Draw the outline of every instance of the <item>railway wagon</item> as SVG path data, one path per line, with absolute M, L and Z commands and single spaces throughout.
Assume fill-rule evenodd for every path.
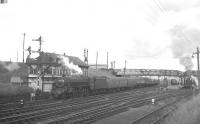
M 92 94 L 95 94 L 109 92 L 118 91 L 124 89 L 128 87 L 127 83 L 127 79 L 119 77 L 111 77 L 113 78 L 105 77 L 93 77 L 93 79 L 94 80 L 90 81 L 90 86 Z
M 134 78 L 130 78 L 126 79 L 128 80 L 128 87 L 130 88 L 143 87 L 152 86 L 158 84 L 158 81 L 157 80 L 153 80 L 149 78 L 141 77 L 138 77 Z

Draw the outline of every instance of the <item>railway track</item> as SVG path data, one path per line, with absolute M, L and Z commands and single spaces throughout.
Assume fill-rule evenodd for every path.
M 139 118 L 133 121 L 131 124 L 161 124 L 164 119 L 170 114 L 175 111 L 178 107 L 178 103 L 182 100 L 184 99 L 182 98 L 189 96 L 189 94 L 185 94 L 184 96 L 176 97 L 178 98 L 169 101 L 164 105 L 163 105 L 148 113 L 142 114 L 144 115 Z
M 81 104 L 80 100 L 78 103 L 78 101 L 76 102 L 63 101 L 59 100 L 61 101 L 56 101 L 45 104 L 41 104 L 32 106 L 26 106 L 22 108 L 18 107 L 20 108 L 10 109 L 0 111 L 0 116 L 1 118 L 7 116 L 14 115 L 22 113 L 26 113 L 34 111 L 37 111 L 43 109 L 47 109 L 56 107 L 70 105 L 75 104 L 73 105 L 77 104 Z M 97 102 L 104 99 L 97 99 L 93 100 L 86 100 L 81 102 L 90 102 L 95 101 Z
M 32 112 L 30 111 L 35 111 L 43 109 L 51 108 L 66 105 L 75 105 L 84 103 L 88 102 L 86 103 L 96 102 L 107 99 L 118 98 L 116 97 L 125 96 L 123 95 L 128 94 L 141 95 L 141 93 L 144 93 L 148 91 L 136 91 L 132 92 L 132 91 L 130 92 L 124 92 L 116 94 L 102 95 L 92 96 L 80 98 L 76 98 L 68 100 L 50 101 L 48 100 L 41 103 L 42 102 L 36 103 L 34 102 L 26 105 L 23 109 L 20 107 L 8 109 L 4 109 L 0 111 L 0 118 L 7 116 L 23 113 Z M 150 90 L 152 89 L 147 89 Z M 145 90 L 144 88 L 143 90 Z
M 72 124 L 77 124 L 81 123 L 82 124 L 86 124 L 94 122 L 100 119 L 114 114 L 119 113 L 126 110 L 127 108 L 132 107 L 136 107 L 141 106 L 150 102 L 152 98 L 157 98 L 155 99 L 160 100 L 165 99 L 170 97 L 174 97 L 178 95 L 183 95 L 183 93 L 173 94 L 175 93 L 169 93 L 160 95 L 152 96 L 145 98 L 141 98 L 136 100 L 132 99 L 130 99 L 126 101 L 121 102 L 113 103 L 110 105 L 102 106 L 91 109 L 88 109 L 84 111 L 81 111 L 69 114 L 65 116 L 59 117 L 53 118 L 55 119 L 50 119 L 46 121 L 42 121 L 42 123 L 51 124 L 67 123 Z
M 104 95 L 99 97 L 104 100 L 97 101 L 97 97 L 90 97 L 83 102 L 83 100 L 82 98 L 79 102 L 79 99 L 75 99 L 75 101 L 71 100 L 72 101 L 66 101 L 63 103 L 58 103 L 62 106 L 58 106 L 56 103 L 57 106 L 51 107 L 48 106 L 46 109 L 42 108 L 39 110 L 34 111 L 35 108 L 27 112 L 27 111 L 16 114 L 3 117 L 0 118 L 0 122 L 5 123 L 25 123 L 38 122 L 45 119 L 51 118 L 56 115 L 61 116 L 65 115 L 69 115 L 72 113 L 79 111 L 84 111 L 91 108 L 95 109 L 95 107 L 103 105 L 107 106 L 108 105 L 112 107 L 114 106 L 115 107 L 116 106 L 115 103 L 119 103 L 123 105 L 125 103 L 127 103 L 135 101 L 144 97 L 147 97 L 157 94 L 159 93 L 153 92 L 151 90 L 142 92 L 144 91 L 132 92 L 124 92 L 123 94 L 119 93 L 121 94 Z M 90 102 L 86 101 L 88 100 L 92 101 Z M 105 99 L 105 95 L 107 99 Z
M 20 101 L 16 102 L 14 102 L 8 103 L 0 104 L 0 109 L 1 107 L 0 111 L 3 110 L 10 109 L 19 108 L 20 106 Z M 25 103 L 28 104 L 30 106 L 38 105 L 42 104 L 46 104 L 50 102 L 53 102 L 55 100 L 51 99 L 47 99 L 45 100 L 41 100 L 29 101 Z
M 1 112 L 1 111 L 12 110 L 13 108 L 13 110 L 17 109 L 21 109 L 20 101 L 16 102 L 3 104 L 0 104 L 0 114 Z M 68 100 L 74 99 L 73 100 L 73 101 L 77 101 L 75 100 L 80 101 L 81 99 L 84 100 L 89 99 L 102 97 L 110 95 L 111 96 L 113 95 L 114 97 L 114 94 L 120 94 L 118 95 L 122 94 L 122 95 L 127 92 L 131 92 L 129 91 L 122 91 L 120 92 L 108 94 L 103 94 L 90 96 L 84 97 L 72 98 Z M 30 101 L 26 102 L 26 105 L 30 107 L 31 106 L 38 106 L 51 103 L 58 102 L 52 99 L 47 99 L 49 100 L 42 100 Z M 152 88 L 143 88 L 135 90 L 133 91 L 136 92 L 137 92 L 145 90 L 156 89 L 154 88 L 150 87 Z
M 102 101 L 97 101 L 97 97 L 91 97 L 94 99 L 89 99 L 88 97 L 88 100 L 93 100 L 94 104 L 90 103 L 92 102 L 84 101 L 85 102 L 87 102 L 87 104 L 82 104 L 83 100 L 78 101 L 78 98 L 76 103 L 75 104 L 73 100 L 71 101 L 66 102 L 66 104 L 63 103 L 55 104 L 55 106 L 48 106 L 45 109 L 41 107 L 37 108 L 32 107 L 34 108 L 29 107 L 24 109 L 25 110 L 20 109 L 17 111 L 13 110 L 9 116 L 9 112 L 11 111 L 7 111 L 8 116 L 4 116 L 0 118 L 0 122 L 7 123 L 16 123 L 29 122 L 45 118 L 45 117 L 52 116 L 59 113 L 62 114 L 60 113 L 72 112 L 76 110 L 92 107 L 92 105 L 95 106 L 99 106 L 97 105 L 104 104 L 104 105 L 108 104 L 107 100 L 103 99 Z M 115 99 L 119 99 L 124 100 L 120 97 L 124 97 L 124 95 L 120 94 L 119 95 L 114 97 L 114 94 L 109 97 L 116 100 L 115 101 L 117 100 Z M 126 94 L 132 94 L 132 92 L 126 92 L 128 93 L 123 93 Z M 127 97 L 126 99 L 130 99 L 130 97 Z M 71 102 L 72 105 L 68 104 Z M 103 95 L 102 98 L 104 98 Z M 60 105 L 62 106 L 57 106 Z M 40 109 L 42 110 L 37 110 Z M 125 98 L 123 99 L 125 100 Z M 76 102 L 76 99 L 75 100 Z
M 171 112 L 171 109 L 176 107 L 172 106 L 174 107 L 171 106 L 177 103 L 176 102 L 180 101 L 178 100 L 172 100 L 171 102 L 167 103 L 167 104 L 160 107 L 148 113 L 146 113 L 141 117 L 133 121 L 131 124 L 150 124 L 148 123 L 153 124 L 159 123 L 157 122 L 161 120 L 161 118 L 165 118 L 163 117 L 168 115 L 166 114 L 170 114 L 167 112 Z M 168 111 L 164 114 L 163 115 L 163 111 Z M 160 116 L 161 115 L 163 116 Z
M 20 101 L 16 102 L 6 103 L 0 103 L 0 111 L 3 110 L 15 108 L 19 108 L 20 106 Z M 55 101 L 54 99 L 48 99 L 43 100 L 41 100 L 29 101 L 25 103 L 29 106 L 31 106 L 45 104 L 51 103 Z M 130 90 L 126 91 L 121 91 L 116 93 L 104 94 L 95 95 L 83 97 L 70 98 L 74 100 L 86 99 L 89 98 L 89 99 L 93 97 L 96 98 L 94 97 L 98 97 L 110 95 L 112 96 L 114 94 L 123 94 L 127 92 L 130 92 Z M 156 89 L 155 87 L 150 87 L 146 88 L 134 89 L 134 92 L 137 91 L 135 92 L 142 91 Z
M 164 122 L 165 118 L 169 116 L 171 114 L 176 110 L 177 110 L 178 106 L 177 104 L 172 104 L 174 105 L 170 106 L 168 110 L 164 112 L 161 116 L 157 116 L 159 117 L 155 119 L 152 123 L 153 124 L 162 124 Z M 196 95 L 200 92 L 196 92 L 192 95 Z M 191 96 L 187 99 L 189 99 L 193 96 Z
M 176 110 L 178 106 L 174 105 L 176 106 L 170 107 L 170 110 L 169 110 L 163 114 L 161 114 L 163 115 L 159 117 L 152 122 L 152 124 L 161 124 L 162 122 L 165 118 Z

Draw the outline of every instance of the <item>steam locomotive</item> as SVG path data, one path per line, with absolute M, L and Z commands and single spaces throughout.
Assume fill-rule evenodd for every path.
M 191 88 L 192 89 L 197 87 L 198 85 L 198 79 L 196 77 L 189 75 L 191 76 L 187 76 L 183 77 L 182 76 L 181 83 L 182 88 L 188 88 L 186 89 Z
M 55 81 L 53 84 L 51 93 L 54 99 L 55 98 L 67 98 L 79 96 L 83 96 L 99 94 L 113 92 L 130 89 L 138 87 L 142 87 L 153 86 L 159 84 L 159 81 L 157 80 L 153 80 L 148 78 L 140 77 L 135 78 L 115 77 L 90 77 L 76 76 L 73 76 L 69 77 L 63 77 L 59 79 L 55 80 Z

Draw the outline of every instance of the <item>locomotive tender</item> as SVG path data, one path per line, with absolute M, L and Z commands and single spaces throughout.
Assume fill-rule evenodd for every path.
M 52 96 L 55 98 L 66 98 L 78 96 L 84 96 L 98 94 L 104 93 L 115 92 L 122 90 L 130 89 L 138 87 L 142 87 L 153 86 L 158 84 L 158 80 L 153 80 L 148 78 L 140 77 L 133 78 L 119 77 L 103 77 L 105 76 L 99 77 L 90 77 L 76 76 L 72 76 L 70 77 L 63 77 L 60 79 L 55 80 L 55 81 L 52 88 Z

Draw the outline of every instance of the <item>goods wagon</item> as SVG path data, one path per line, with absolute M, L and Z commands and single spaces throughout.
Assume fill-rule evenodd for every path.
M 129 89 L 137 87 L 141 87 L 150 86 L 158 84 L 147 78 L 135 78 L 115 77 L 88 77 L 76 76 L 74 77 L 64 77 L 58 80 L 55 80 L 55 81 L 52 88 L 52 96 L 56 98 L 63 97 L 61 98 L 66 97 L 64 98 L 70 97 L 81 96 L 98 94 L 103 93 L 116 92 L 122 90 Z
M 127 83 L 128 87 L 132 88 L 139 87 L 144 87 L 142 86 L 146 87 L 145 86 L 157 84 L 157 83 L 152 81 L 151 79 L 147 78 L 142 78 L 138 77 L 136 78 L 129 78 L 127 79 Z
M 107 89 L 112 88 L 127 87 L 127 80 L 125 78 L 113 77 L 115 78 L 101 77 L 95 77 L 93 81 L 91 82 L 90 82 L 92 86 L 95 86 L 91 89 L 101 89 L 105 88 Z
M 119 77 L 111 77 L 113 78 L 105 77 L 93 77 L 93 79 L 94 80 L 90 81 L 90 86 L 92 94 L 94 94 L 95 92 L 95 94 L 107 92 L 118 91 L 124 89 L 128 87 L 127 82 L 128 82 L 127 79 Z

